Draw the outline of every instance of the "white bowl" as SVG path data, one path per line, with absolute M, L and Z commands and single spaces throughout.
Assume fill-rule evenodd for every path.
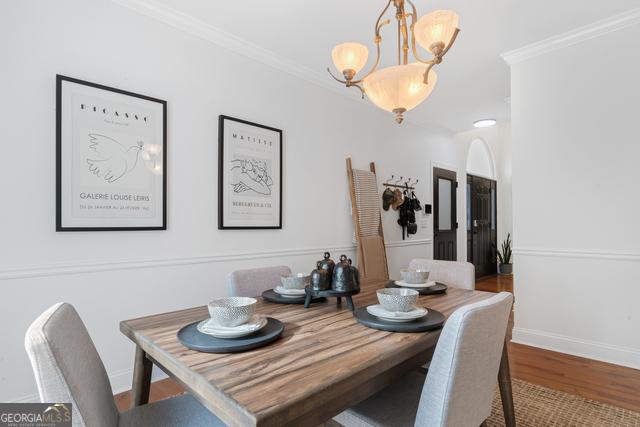
M 402 280 L 409 284 L 421 284 L 426 283 L 429 276 L 429 271 L 421 270 L 417 270 L 401 269 Z
M 211 301 L 208 305 L 209 314 L 213 322 L 221 326 L 231 327 L 241 325 L 248 322 L 254 314 L 257 303 L 256 298 L 244 297 L 227 297 Z
M 417 301 L 419 292 L 415 290 L 403 288 L 386 288 L 377 291 L 378 300 L 385 310 L 392 312 L 406 312 L 412 309 Z
M 304 289 L 310 282 L 310 275 L 301 273 L 285 276 L 281 276 L 281 282 L 282 286 L 286 289 Z

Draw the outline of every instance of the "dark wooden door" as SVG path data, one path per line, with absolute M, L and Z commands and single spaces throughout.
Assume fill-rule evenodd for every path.
M 477 278 L 497 273 L 495 254 L 497 232 L 496 201 L 497 203 L 496 182 L 492 180 L 472 175 L 467 175 L 467 226 L 468 260 L 474 264 Z
M 433 173 L 434 233 L 434 259 L 441 260 L 449 260 L 453 261 L 457 260 L 457 231 L 458 225 L 456 221 L 456 197 L 457 189 L 456 172 L 438 168 L 434 168 Z

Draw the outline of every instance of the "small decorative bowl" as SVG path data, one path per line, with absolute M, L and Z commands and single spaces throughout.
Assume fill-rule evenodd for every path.
M 429 271 L 423 270 L 416 270 L 402 269 L 401 272 L 402 278 L 405 283 L 412 284 L 419 284 L 426 283 L 429 276 Z
M 378 300 L 385 310 L 393 312 L 406 312 L 411 310 L 414 306 L 417 300 L 419 294 L 416 290 L 401 288 L 386 288 L 377 291 Z
M 232 327 L 241 325 L 247 323 L 254 314 L 257 303 L 256 298 L 244 297 L 228 297 L 221 298 L 211 301 L 208 305 L 209 314 L 213 322 L 221 326 Z
M 304 289 L 310 282 L 310 276 L 302 273 L 295 274 L 286 276 L 281 276 L 281 282 L 282 286 L 286 289 Z

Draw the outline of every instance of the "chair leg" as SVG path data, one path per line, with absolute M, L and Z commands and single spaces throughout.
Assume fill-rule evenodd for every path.
M 505 339 L 499 370 L 498 379 L 499 386 L 503 409 L 506 427 L 516 427 L 516 423 L 514 406 L 512 390 L 512 386 L 508 356 L 508 341 Z

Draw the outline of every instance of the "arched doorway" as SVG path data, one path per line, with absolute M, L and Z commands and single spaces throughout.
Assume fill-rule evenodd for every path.
M 496 171 L 492 153 L 489 146 L 484 140 L 477 138 L 471 142 L 467 156 L 466 214 L 467 242 L 467 260 L 475 265 L 476 277 L 480 277 L 498 273 L 495 259 L 495 253 L 497 237 L 497 192 Z
M 494 180 L 496 179 L 495 166 L 492 152 L 487 143 L 482 138 L 475 138 L 470 144 L 467 156 L 467 166 L 466 170 L 468 174 L 470 174 Z

